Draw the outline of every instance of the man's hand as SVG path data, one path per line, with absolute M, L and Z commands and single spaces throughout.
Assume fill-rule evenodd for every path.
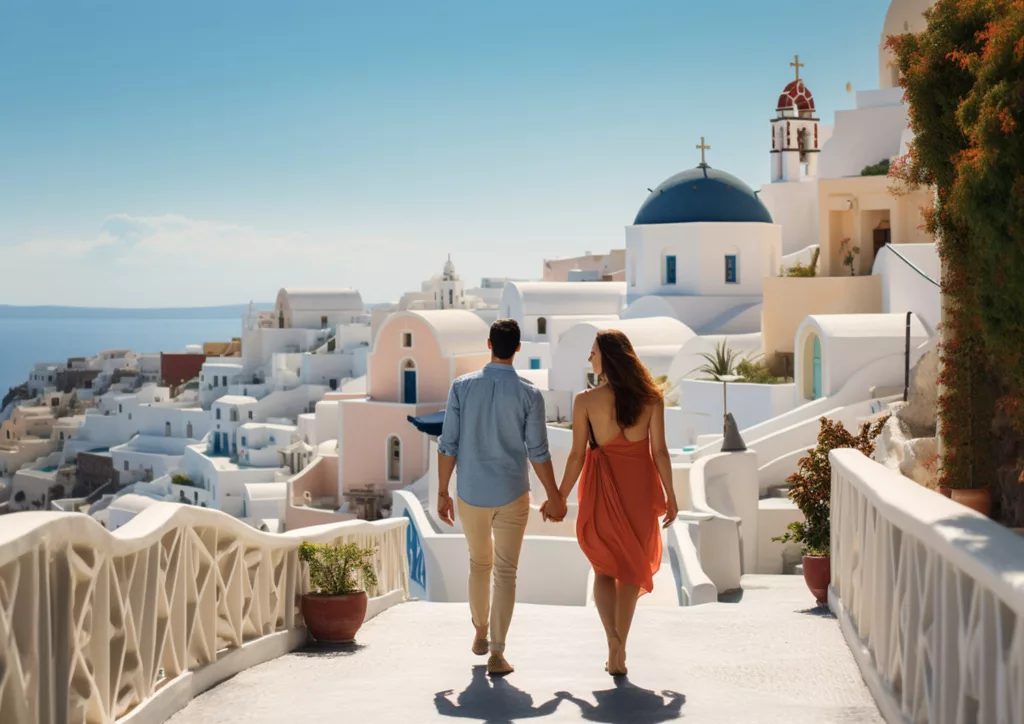
M 541 510 L 543 521 L 561 522 L 565 517 L 567 513 L 567 505 L 564 499 L 559 495 L 553 497 L 549 497 L 542 505 Z
M 446 493 L 439 493 L 437 505 L 437 513 L 440 520 L 449 526 L 454 526 L 454 504 L 452 498 Z

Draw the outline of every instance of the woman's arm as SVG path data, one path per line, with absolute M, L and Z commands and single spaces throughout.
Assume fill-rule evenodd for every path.
M 670 526 L 675 520 L 678 514 L 678 507 L 674 491 L 672 475 L 671 458 L 668 451 L 665 433 L 664 414 L 664 400 L 659 400 L 654 407 L 649 428 L 652 456 L 662 484 L 666 498 L 667 510 L 664 520 L 664 527 Z
M 581 392 L 575 398 L 573 408 L 573 435 L 572 448 L 567 459 L 566 465 L 559 491 L 563 499 L 567 498 L 573 489 L 582 471 L 585 459 L 589 435 L 589 424 L 584 397 L 585 392 Z

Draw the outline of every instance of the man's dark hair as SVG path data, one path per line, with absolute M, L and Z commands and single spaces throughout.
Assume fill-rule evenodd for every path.
M 521 334 L 519 326 L 514 319 L 500 319 L 492 324 L 489 335 L 493 354 L 499 359 L 506 360 L 514 357 L 521 340 Z

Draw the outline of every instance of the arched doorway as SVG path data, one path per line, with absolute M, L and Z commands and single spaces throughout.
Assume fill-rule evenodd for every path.
M 802 391 L 805 399 L 814 400 L 821 398 L 823 393 L 822 358 L 822 349 L 820 337 L 816 332 L 810 330 L 804 338 L 802 346 Z
M 285 322 L 283 309 L 279 311 L 279 318 L 278 316 L 279 324 L 279 328 L 283 329 L 284 327 L 285 329 Z
M 193 439 L 193 426 L 191 422 L 188 422 L 186 428 L 186 439 Z
M 547 321 L 545 317 L 540 317 L 537 321 L 537 336 L 543 336 L 547 334 Z
M 401 482 L 401 440 L 396 436 L 393 435 L 388 438 L 387 445 L 387 478 L 389 482 Z
M 815 335 L 813 341 L 813 354 L 812 367 L 813 371 L 812 384 L 812 389 L 813 399 L 819 399 L 822 395 L 822 358 L 820 337 Z
M 403 361 L 401 369 L 401 401 L 405 404 L 417 404 L 417 374 L 415 362 L 409 358 Z

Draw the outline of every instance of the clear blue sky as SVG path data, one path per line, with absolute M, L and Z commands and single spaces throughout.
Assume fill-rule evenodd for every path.
M 769 120 L 797 52 L 824 123 L 854 102 L 844 86 L 877 87 L 877 48 L 888 0 L 847 3 L 793 0 L 784 5 L 752 0 L 633 2 L 435 0 L 394 2 L 216 0 L 118 1 L 0 0 L 0 303 L 178 307 L 272 299 L 280 286 L 356 286 L 368 302 L 394 299 L 440 269 L 449 251 L 463 276 L 539 277 L 542 259 L 623 246 L 624 232 L 651 186 L 700 160 L 694 147 L 704 134 L 712 147 L 707 161 L 757 186 L 768 180 Z

